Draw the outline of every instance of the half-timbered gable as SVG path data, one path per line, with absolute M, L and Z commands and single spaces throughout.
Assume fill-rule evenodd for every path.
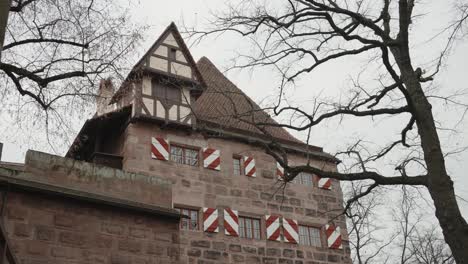
M 123 105 L 121 101 L 125 99 L 132 98 L 133 110 L 133 117 L 149 118 L 158 121 L 183 125 L 192 126 L 195 122 L 194 116 L 192 112 L 192 105 L 196 98 L 200 95 L 203 90 L 204 85 L 201 76 L 189 51 L 176 27 L 172 22 L 135 66 L 126 81 L 124 86 L 116 94 L 111 102 L 116 104 Z

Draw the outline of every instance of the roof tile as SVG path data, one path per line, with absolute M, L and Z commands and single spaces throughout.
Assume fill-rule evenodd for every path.
M 271 137 L 296 143 L 304 143 L 297 139 L 281 127 L 271 126 L 259 127 L 254 124 L 261 123 L 278 124 L 271 117 L 250 98 L 220 72 L 208 58 L 203 57 L 197 62 L 197 66 L 207 86 L 206 90 L 202 94 L 197 100 L 194 108 L 198 121 L 211 123 L 219 126 L 222 128 L 228 128 L 245 131 L 257 134 L 269 134 Z

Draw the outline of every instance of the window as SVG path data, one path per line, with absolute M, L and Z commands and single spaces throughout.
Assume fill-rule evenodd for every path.
M 244 217 L 239 217 L 239 236 L 245 238 L 250 238 L 259 239 L 261 238 L 260 233 L 261 233 L 260 228 L 260 221 L 259 219 Z
M 184 164 L 194 166 L 198 166 L 199 158 L 199 151 L 195 149 L 188 148 L 176 146 L 171 145 L 170 148 L 171 156 L 171 160 L 175 162 L 180 164 Z
M 321 247 L 320 229 L 312 227 L 300 225 L 299 228 L 299 244 L 304 245 L 310 246 Z
M 169 59 L 174 60 L 176 60 L 176 56 L 177 50 L 173 48 L 170 48 L 169 51 Z
M 180 225 L 180 229 L 183 230 L 198 230 L 199 223 L 198 222 L 199 217 L 198 216 L 198 210 L 189 209 L 183 208 L 175 208 L 180 214 L 188 217 L 190 218 L 181 218 Z
M 239 157 L 233 157 L 233 172 L 235 176 L 240 175 L 242 175 L 241 158 Z
M 168 86 L 161 83 L 158 80 L 154 79 L 152 81 L 152 95 L 157 97 L 161 99 L 166 103 L 180 103 L 181 101 L 181 92 L 179 88 L 175 87 Z
M 308 173 L 301 172 L 293 179 L 292 183 L 299 184 L 301 184 L 309 186 L 313 186 L 313 175 Z

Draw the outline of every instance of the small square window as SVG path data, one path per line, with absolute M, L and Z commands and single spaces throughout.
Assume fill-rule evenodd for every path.
M 180 214 L 189 217 L 187 218 L 181 218 L 180 223 L 180 229 L 183 230 L 198 230 L 199 228 L 199 221 L 198 210 L 183 208 L 175 208 Z
M 198 166 L 199 160 L 199 152 L 198 150 L 184 147 L 175 146 L 171 145 L 170 148 L 171 160 L 175 162 L 180 164 L 184 164 L 194 166 Z
M 292 183 L 305 185 L 309 186 L 313 186 L 313 175 L 309 173 L 300 172 L 292 181 Z
M 320 229 L 308 226 L 300 225 L 299 228 L 299 244 L 309 246 L 321 247 Z
M 239 236 L 243 238 L 251 238 L 259 240 L 261 239 L 260 220 L 260 219 L 251 218 L 247 217 L 239 217 Z
M 241 158 L 239 157 L 233 157 L 233 173 L 235 176 L 240 175 L 242 175 L 242 167 L 241 163 L 242 165 Z

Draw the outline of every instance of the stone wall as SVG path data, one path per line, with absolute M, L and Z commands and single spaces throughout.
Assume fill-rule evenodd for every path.
M 151 175 L 139 174 L 132 172 L 128 172 L 96 164 L 79 161 L 39 152 L 33 151 L 28 151 L 26 155 L 25 168 L 26 172 L 16 176 L 21 178 L 68 188 L 72 188 L 77 190 L 91 192 L 101 195 L 123 199 L 150 205 L 171 208 L 172 206 L 172 186 L 170 181 L 156 175 Z
M 0 203 L 6 207 L 1 213 L 10 246 L 20 264 L 50 264 L 57 263 L 77 264 L 92 263 L 113 264 L 136 263 L 180 263 L 180 249 L 177 211 L 172 210 L 172 186 L 170 181 L 154 176 L 126 172 L 98 165 L 64 158 L 39 152 L 28 151 L 24 168 L 20 170 L 0 166 L 0 185 L 2 193 Z
M 276 164 L 274 160 L 257 147 L 232 141 L 205 138 L 199 134 L 166 129 L 162 130 L 155 125 L 139 123 L 132 123 L 125 132 L 126 138 L 124 150 L 124 170 L 154 175 L 160 175 L 173 182 L 173 205 L 194 208 L 210 207 L 219 209 L 220 217 L 220 229 L 218 234 L 211 234 L 200 231 L 181 231 L 181 258 L 184 263 L 313 263 L 321 264 L 328 263 L 350 263 L 344 218 L 340 216 L 332 222 L 341 226 L 345 249 L 339 250 L 327 249 L 326 239 L 322 231 L 322 247 L 310 247 L 266 240 L 264 214 L 278 214 L 297 220 L 299 224 L 322 227 L 342 209 L 342 195 L 339 183 L 334 180 L 332 190 L 323 190 L 315 187 L 293 184 L 289 184 L 283 189 L 275 176 Z M 151 151 L 150 144 L 152 136 L 164 137 L 172 143 L 197 147 L 209 147 L 221 150 L 221 172 L 206 169 L 201 166 L 178 165 L 171 161 L 162 161 L 151 159 Z M 224 236 L 222 210 L 225 206 L 239 211 L 239 215 L 262 219 L 262 240 L 256 240 Z M 256 159 L 257 177 L 233 176 L 232 155 L 251 155 Z M 336 170 L 335 164 L 312 160 L 311 165 L 331 170 Z M 288 157 L 292 162 L 299 163 L 307 161 L 304 157 L 297 155 Z
M 7 204 L 4 218 L 6 231 L 10 240 L 11 248 L 21 264 L 57 264 L 67 263 L 80 264 L 88 263 L 98 264 L 149 263 L 179 263 L 178 224 L 172 220 L 165 220 L 159 217 L 133 213 L 108 207 L 102 207 L 80 202 L 30 193 L 10 192 L 7 197 Z

